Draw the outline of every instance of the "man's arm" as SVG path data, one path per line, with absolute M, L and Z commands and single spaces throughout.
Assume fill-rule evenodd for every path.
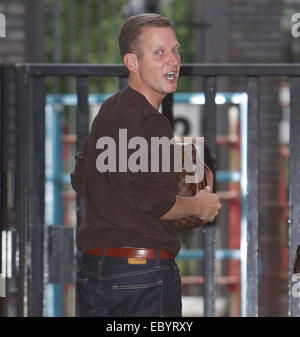
M 185 197 L 174 194 L 169 188 L 169 182 L 166 175 L 171 174 L 179 174 L 174 172 L 167 173 L 161 172 L 153 172 L 139 172 L 133 173 L 129 172 L 130 176 L 130 187 L 132 195 L 139 209 L 146 214 L 164 220 L 174 220 L 193 215 L 199 216 L 200 219 L 206 221 L 212 221 L 217 214 L 220 207 L 219 198 L 216 194 L 210 193 L 210 189 L 207 185 L 206 189 L 199 192 L 193 197 Z M 158 113 L 148 116 L 144 123 L 140 136 L 146 138 L 149 145 L 151 137 L 162 137 L 166 135 L 171 139 L 172 131 L 166 118 Z M 148 155 L 148 163 L 151 163 L 151 151 Z
M 85 164 L 85 158 L 83 153 L 82 152 L 78 152 L 75 156 L 75 168 L 73 172 L 71 174 L 71 184 L 73 188 L 76 192 L 82 196 L 83 196 L 83 184 L 84 180 Z

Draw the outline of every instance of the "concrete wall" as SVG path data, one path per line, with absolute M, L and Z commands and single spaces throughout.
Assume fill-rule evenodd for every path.
M 33 62 L 44 62 L 44 0 L 1 0 L 0 7 L 0 13 L 4 13 L 6 20 L 6 37 L 0 38 L 0 62 L 12 63 Z

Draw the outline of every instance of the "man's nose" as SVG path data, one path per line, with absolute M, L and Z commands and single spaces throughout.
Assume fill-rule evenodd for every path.
M 168 56 L 168 63 L 173 64 L 177 66 L 180 64 L 180 58 L 178 54 L 174 54 L 173 51 L 170 51 L 169 55 Z

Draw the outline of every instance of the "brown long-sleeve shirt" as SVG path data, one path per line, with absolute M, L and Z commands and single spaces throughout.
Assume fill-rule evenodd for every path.
M 75 170 L 71 175 L 71 183 L 74 189 L 84 198 L 86 213 L 77 231 L 77 244 L 79 249 L 83 251 L 89 249 L 100 247 L 130 247 L 157 248 L 167 250 L 176 256 L 180 248 L 180 243 L 178 239 L 174 221 L 161 220 L 160 217 L 169 211 L 175 203 L 178 183 L 178 172 L 130 172 L 118 172 L 119 164 L 118 150 L 123 144 L 119 144 L 119 129 L 126 129 L 128 143 L 130 139 L 136 136 L 142 136 L 150 143 L 151 137 L 167 137 L 171 139 L 173 135 L 169 122 L 166 117 L 161 114 L 148 102 L 144 96 L 130 87 L 127 87 L 106 100 L 94 120 L 90 134 L 85 141 L 83 151 L 77 154 Z M 116 172 L 99 172 L 96 163 L 98 157 L 106 149 L 97 149 L 96 145 L 99 137 L 112 137 L 116 143 Z M 149 168 L 151 168 L 151 151 L 149 146 Z M 128 150 L 127 159 L 132 153 L 136 150 Z

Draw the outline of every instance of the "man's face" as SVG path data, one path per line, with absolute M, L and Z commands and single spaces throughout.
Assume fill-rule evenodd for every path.
M 143 30 L 140 45 L 140 53 L 138 60 L 139 74 L 142 82 L 146 89 L 156 93 L 162 94 L 164 96 L 175 91 L 177 87 L 177 83 L 181 62 L 179 52 L 179 44 L 172 28 L 168 27 L 148 27 Z

